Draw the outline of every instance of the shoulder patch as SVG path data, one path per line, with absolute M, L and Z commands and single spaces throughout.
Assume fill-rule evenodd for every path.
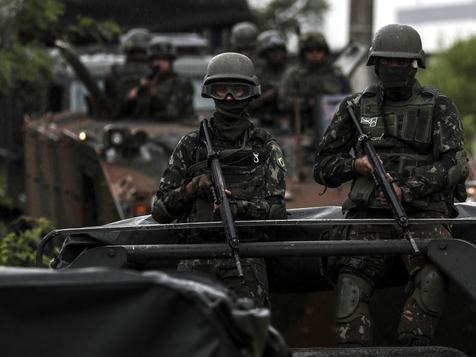
M 276 156 L 276 163 L 282 170 L 286 171 L 286 168 L 284 159 L 281 153 L 277 155 Z

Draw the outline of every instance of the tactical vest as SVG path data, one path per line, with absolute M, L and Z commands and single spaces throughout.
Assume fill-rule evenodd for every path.
M 117 94 L 119 99 L 122 99 L 126 97 L 129 91 L 137 85 L 142 77 L 149 71 L 149 66 L 147 62 L 143 63 L 137 62 L 129 62 L 119 66 L 114 66 L 112 70 L 112 75 L 118 90 Z
M 300 69 L 296 74 L 298 87 L 296 89 L 300 97 L 310 97 L 314 98 L 316 95 L 331 94 L 340 94 L 346 91 L 342 82 L 337 73 L 335 68 L 328 64 L 323 64 L 321 69 L 314 69 L 305 67 Z
M 242 200 L 263 199 L 267 197 L 266 186 L 266 164 L 270 153 L 266 151 L 266 134 L 259 129 L 253 129 L 251 138 L 246 135 L 240 147 L 212 138 L 213 149 L 218 152 L 225 183 L 227 189 L 231 191 L 235 200 Z M 187 177 L 191 179 L 192 177 L 206 173 L 211 175 L 211 171 L 207 168 L 207 154 L 204 139 L 200 137 L 194 152 L 195 164 L 191 165 L 187 172 Z M 203 200 L 197 199 L 188 218 L 192 221 L 201 221 L 212 220 L 213 206 L 210 202 Z
M 386 101 L 383 106 L 379 103 L 378 88 L 373 86 L 364 91 L 360 99 L 360 125 L 364 133 L 370 137 L 371 141 L 383 163 L 386 170 L 398 182 L 405 182 L 416 167 L 429 165 L 434 162 L 432 138 L 433 126 L 433 115 L 436 99 L 438 95 L 437 91 L 430 87 L 422 87 L 416 82 L 412 90 L 413 94 L 409 99 L 396 102 Z M 349 197 L 349 201 L 343 205 L 347 208 L 356 207 L 376 208 L 380 209 L 384 208 L 377 200 L 378 193 L 373 177 L 359 176 L 353 183 Z M 447 212 L 447 205 L 441 197 L 436 195 L 412 203 L 412 208 Z M 357 157 L 363 156 L 362 148 L 357 147 Z

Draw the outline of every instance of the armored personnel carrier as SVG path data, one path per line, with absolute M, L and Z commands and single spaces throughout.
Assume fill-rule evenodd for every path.
M 173 121 L 159 121 L 149 118 L 114 118 L 111 114 L 108 101 L 101 88 L 111 66 L 125 61 L 122 55 L 101 53 L 78 55 L 65 44 L 59 43 L 55 61 L 56 65 L 57 80 L 50 90 L 50 97 L 55 99 L 57 112 L 34 118 L 27 118 L 24 131 L 27 207 L 27 213 L 33 216 L 45 216 L 51 219 L 57 227 L 67 227 L 104 224 L 113 221 L 144 214 L 149 211 L 151 197 L 155 192 L 162 172 L 175 145 L 182 136 L 197 126 L 197 116 L 207 114 L 211 109 L 212 103 L 200 97 L 200 85 L 209 57 L 204 55 L 184 55 L 175 62 L 175 70 L 190 80 L 195 88 L 194 107 L 196 114 Z M 187 37 L 181 36 L 180 43 L 185 47 Z

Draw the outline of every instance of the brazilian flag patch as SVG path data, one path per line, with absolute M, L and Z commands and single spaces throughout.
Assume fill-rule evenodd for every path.
M 285 171 L 286 171 L 285 161 L 284 160 L 282 156 L 278 156 L 280 157 L 277 157 L 276 162 L 279 167 Z

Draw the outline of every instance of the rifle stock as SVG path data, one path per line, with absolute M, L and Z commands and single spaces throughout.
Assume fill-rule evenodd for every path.
M 377 185 L 381 188 L 384 195 L 393 212 L 393 214 L 398 225 L 401 228 L 403 236 L 408 239 L 415 253 L 419 253 L 419 249 L 414 240 L 409 229 L 408 218 L 399 198 L 396 193 L 392 183 L 389 179 L 384 167 L 368 136 L 363 132 L 354 111 L 352 102 L 348 101 L 346 109 L 358 134 L 358 142 L 362 147 L 374 169 L 373 173 L 373 177 Z
M 224 226 L 227 242 L 232 251 L 239 277 L 243 277 L 243 273 L 239 255 L 239 242 L 229 200 L 225 191 L 225 183 L 218 155 L 213 149 L 209 132 L 207 119 L 203 119 L 201 122 L 201 129 L 205 137 L 207 153 L 207 162 L 208 166 L 211 170 L 215 202 L 219 209 L 222 222 Z

